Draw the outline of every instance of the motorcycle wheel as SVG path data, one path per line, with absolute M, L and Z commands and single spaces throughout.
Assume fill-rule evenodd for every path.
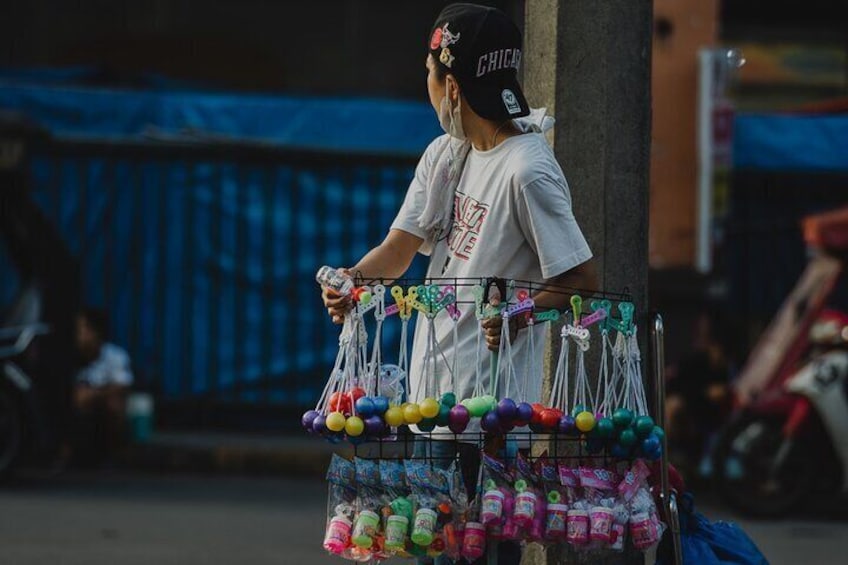
M 15 397 L 7 390 L 0 388 L 0 480 L 8 477 L 15 465 L 20 453 L 23 441 L 23 429 L 20 409 Z
M 783 515 L 800 503 L 812 489 L 815 467 L 808 456 L 808 448 L 802 439 L 792 443 L 781 464 L 776 463 L 784 441 L 782 431 L 783 421 L 779 418 L 754 415 L 747 415 L 734 422 L 721 433 L 713 454 L 715 486 L 718 492 L 728 505 L 742 514 L 754 517 L 774 517 Z

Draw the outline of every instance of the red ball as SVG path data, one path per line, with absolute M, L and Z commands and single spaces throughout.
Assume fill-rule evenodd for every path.
M 341 412 L 346 414 L 350 412 L 351 405 L 349 396 L 343 394 L 337 391 L 330 396 L 329 403 L 330 412 Z
M 559 420 L 561 416 L 555 410 L 551 409 L 546 409 L 541 412 L 540 418 L 540 422 L 542 426 L 546 429 L 553 429 L 558 426 Z
M 545 408 L 542 404 L 538 403 L 533 403 L 532 408 L 533 412 L 530 421 L 532 423 L 541 425 L 541 416 Z
M 355 387 L 349 391 L 347 395 L 350 400 L 352 406 L 359 398 L 366 396 L 365 390 L 360 387 Z

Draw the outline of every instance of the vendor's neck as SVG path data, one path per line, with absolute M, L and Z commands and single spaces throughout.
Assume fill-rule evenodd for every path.
M 463 124 L 467 138 L 475 150 L 482 151 L 487 151 L 496 147 L 501 143 L 508 138 L 519 134 L 520 132 L 512 120 L 497 121 L 487 120 L 475 115 L 471 114 L 463 117 Z

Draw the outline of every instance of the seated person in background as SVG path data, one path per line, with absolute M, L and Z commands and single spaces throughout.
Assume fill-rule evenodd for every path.
M 127 396 L 133 381 L 129 357 L 126 351 L 118 346 L 108 342 L 108 320 L 105 312 L 92 308 L 86 308 L 77 316 L 76 343 L 81 365 L 76 377 L 73 398 L 77 421 L 75 437 L 75 449 L 83 462 L 104 458 L 109 459 L 122 444 L 125 436 L 125 417 Z

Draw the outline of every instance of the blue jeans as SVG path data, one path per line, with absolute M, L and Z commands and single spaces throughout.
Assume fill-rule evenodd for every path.
M 480 452 L 478 446 L 473 444 L 442 440 L 431 440 L 425 436 L 416 439 L 413 454 L 413 458 L 433 458 L 433 464 L 445 469 L 458 457 L 460 468 L 469 498 L 473 497 L 476 490 L 480 463 Z M 487 555 L 473 562 L 473 565 L 519 565 L 521 558 L 521 547 L 519 543 L 514 541 L 498 541 L 495 551 L 487 551 Z M 419 565 L 449 565 L 454 562 L 444 555 L 433 560 L 428 558 L 418 560 Z M 507 452 L 511 451 L 515 447 L 508 445 Z M 469 563 L 462 558 L 458 563 Z

